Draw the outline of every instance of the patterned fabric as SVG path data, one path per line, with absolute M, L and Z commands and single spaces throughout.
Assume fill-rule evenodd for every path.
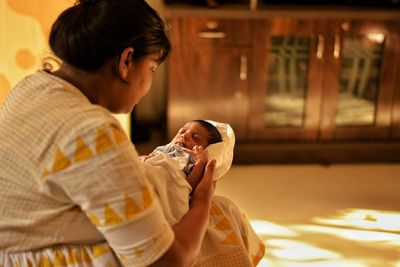
M 213 200 L 210 212 L 210 219 L 198 259 L 195 265 L 197 267 L 249 267 L 256 266 L 264 256 L 265 252 L 265 247 L 262 241 L 257 235 L 251 226 L 248 219 L 239 207 L 233 201 L 221 196 L 215 196 Z M 189 210 L 189 195 L 190 191 L 185 187 L 186 181 L 182 171 L 175 172 L 183 168 L 174 160 L 182 160 L 183 166 L 187 166 L 187 159 L 178 145 L 170 144 L 156 148 L 153 156 L 146 160 L 146 167 L 150 165 L 159 168 L 155 169 L 147 169 L 149 179 L 153 185 L 160 200 L 165 215 L 172 226 Z M 217 153 L 225 155 L 225 166 L 230 167 L 233 155 L 234 136 L 233 131 L 230 126 L 218 123 L 220 132 L 223 127 L 231 130 L 230 139 L 230 145 L 223 146 L 214 151 L 219 160 L 223 158 Z M 227 135 L 222 133 L 223 137 Z
M 210 220 L 198 259 L 195 267 L 252 267 L 257 265 L 263 257 L 265 253 L 265 247 L 262 240 L 256 234 L 242 210 L 232 201 L 222 196 L 215 196 L 213 200 L 210 212 Z
M 195 161 L 192 156 L 187 153 L 183 152 L 182 148 L 178 145 L 170 144 L 164 146 L 160 146 L 155 149 L 153 153 L 157 152 L 162 152 L 167 154 L 178 161 L 183 169 L 184 172 L 186 176 L 188 176 L 195 163 Z
M 78 266 L 119 266 L 121 262 L 126 266 L 146 266 L 161 256 L 173 242 L 173 232 L 164 217 L 159 202 L 154 195 L 153 189 L 146 178 L 144 169 L 134 148 L 123 131 L 118 121 L 106 110 L 99 106 L 90 104 L 86 97 L 73 86 L 43 71 L 40 71 L 20 82 L 10 93 L 0 112 L 0 192 L 0 267 L 19 266 L 55 266 L 60 264 Z M 82 261 L 73 260 L 77 254 Z
M 78 267 L 82 266 L 98 266 L 119 267 L 118 261 L 109 247 L 109 246 L 104 243 L 98 243 L 100 244 L 88 245 L 80 245 L 58 246 L 37 251 L 31 251 L 23 253 L 18 253 L 0 254 L 0 266 L 27 267 L 31 267 L 35 266 L 46 267 L 55 266 L 53 267 L 70 266 L 74 266 Z

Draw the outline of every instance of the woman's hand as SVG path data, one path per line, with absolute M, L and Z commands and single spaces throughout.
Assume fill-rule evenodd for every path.
M 211 200 L 214 195 L 216 186 L 215 187 L 214 176 L 214 172 L 216 164 L 216 160 L 211 160 L 206 165 L 203 177 L 198 181 L 197 185 L 194 189 L 191 199 L 190 203 L 191 207 L 194 203 L 192 202 L 201 201 L 207 201 L 211 202 Z
M 202 146 L 197 146 L 197 145 L 193 147 L 193 150 L 187 149 L 188 148 L 183 148 L 183 152 L 187 153 L 193 157 L 195 161 L 195 164 L 192 169 L 188 176 L 186 178 L 193 190 L 195 189 L 202 178 L 203 176 L 204 170 L 208 161 L 208 151 Z

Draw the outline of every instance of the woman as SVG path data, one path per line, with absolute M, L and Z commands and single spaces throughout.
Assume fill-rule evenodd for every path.
M 50 46 L 62 63 L 57 71 L 47 68 L 25 78 L 12 89 L 0 111 L 0 248 L 0 267 L 20 266 L 121 266 L 191 266 L 198 255 L 209 218 L 209 212 L 215 188 L 212 182 L 215 160 L 207 164 L 203 178 L 193 194 L 189 212 L 172 229 L 168 224 L 148 182 L 136 151 L 111 113 L 128 113 L 149 90 L 154 72 L 169 54 L 170 46 L 163 22 L 153 9 L 143 0 L 81 0 L 62 13 L 53 24 L 50 35 Z

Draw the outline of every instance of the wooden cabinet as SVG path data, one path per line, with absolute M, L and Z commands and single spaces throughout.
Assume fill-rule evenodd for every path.
M 177 130 L 189 120 L 198 119 L 209 119 L 229 122 L 234 129 L 238 140 L 244 140 L 246 136 L 246 120 L 248 116 L 249 95 L 248 61 L 251 55 L 249 47 L 251 32 L 250 21 L 223 19 L 178 19 L 170 19 L 171 29 L 171 37 L 173 44 L 173 51 L 169 60 L 168 120 L 168 137 L 174 136 Z
M 399 46 L 397 39 L 396 22 L 390 21 L 348 20 L 330 22 L 330 24 L 326 54 L 325 77 L 322 114 L 321 127 L 321 140 L 328 141 L 340 141 L 357 140 L 382 141 L 390 139 L 389 135 L 392 118 L 393 101 L 396 83 L 396 69 L 399 64 L 397 57 L 397 50 Z
M 248 145 L 247 154 L 254 150 L 253 159 L 261 154 L 264 159 L 273 158 L 272 162 L 297 162 L 301 157 L 310 158 L 304 162 L 332 162 L 379 161 L 379 152 L 386 153 L 388 161 L 400 161 L 400 74 L 400 16 L 389 15 L 387 20 L 384 14 L 375 19 L 369 15 L 349 14 L 343 17 L 326 15 L 322 16 L 302 14 L 297 16 L 279 15 L 264 16 L 252 12 L 258 16 L 219 17 L 216 12 L 211 16 L 171 16 L 169 20 L 173 45 L 173 51 L 169 60 L 167 119 L 169 137 L 188 120 L 202 118 L 228 122 L 235 130 L 239 147 Z M 268 149 L 274 146 L 269 152 L 278 154 L 281 149 L 289 152 L 280 156 L 268 156 Z M 327 151 L 332 151 L 333 157 L 319 157 Z M 312 152 L 308 156 L 300 155 L 311 148 Z M 374 157 L 364 157 L 367 153 L 375 153 Z M 258 158 L 254 162 L 264 162 Z
M 285 19 L 258 20 L 254 26 L 257 30 L 254 36 L 254 54 L 252 68 L 253 72 L 251 77 L 254 82 L 251 89 L 251 109 L 249 119 L 248 139 L 253 140 L 282 141 L 316 141 L 318 137 L 322 94 L 324 60 L 322 53 L 324 43 L 323 34 L 324 29 L 322 21 Z
M 304 141 L 368 141 L 389 140 L 396 77 L 395 68 L 399 64 L 395 57 L 398 46 L 394 22 L 351 20 L 272 19 L 260 22 L 257 28 L 257 47 L 255 53 L 253 68 L 256 72 L 254 78 L 255 84 L 251 91 L 252 106 L 250 123 L 249 138 L 255 140 Z
M 392 104 L 393 104 L 391 126 L 390 139 L 399 142 L 400 140 L 400 74 L 400 63 L 396 63 L 394 71 L 396 75 L 394 90 L 394 96 Z M 397 24 L 396 25 L 396 29 L 397 35 L 395 41 L 395 42 L 399 44 L 400 42 L 400 23 L 399 23 Z M 400 56 L 400 44 L 397 48 L 396 54 L 393 60 L 399 62 Z

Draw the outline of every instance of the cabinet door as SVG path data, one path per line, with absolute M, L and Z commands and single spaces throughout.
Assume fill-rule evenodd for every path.
M 320 107 L 323 67 L 323 58 L 325 42 L 323 22 L 308 20 L 284 19 L 275 19 L 271 20 L 258 21 L 254 35 L 254 61 L 252 70 L 251 101 L 251 112 L 249 137 L 254 140 L 289 141 L 312 141 L 317 139 L 320 111 Z
M 198 119 L 209 119 L 229 123 L 234 129 L 237 140 L 245 139 L 247 125 L 248 87 L 248 80 L 249 48 L 242 42 L 249 41 L 249 28 L 244 27 L 242 39 L 239 35 L 243 26 L 237 21 L 191 19 L 183 19 L 178 21 L 171 21 L 174 46 L 169 63 L 169 84 L 167 117 L 168 115 L 168 134 L 171 138 L 181 126 L 189 120 Z M 207 28 L 211 25 L 212 29 Z
M 332 141 L 352 140 L 356 141 L 365 140 L 375 141 L 388 139 L 391 120 L 392 102 L 394 91 L 395 69 L 393 68 L 396 63 L 395 53 L 397 44 L 394 39 L 392 22 L 339 21 L 330 23 L 330 34 L 326 57 L 326 75 L 323 96 L 323 117 L 321 123 L 321 140 Z
M 398 141 L 400 141 L 400 74 L 400 38 L 400 21 L 396 21 L 396 31 L 398 34 L 394 37 L 396 38 L 395 43 L 397 43 L 398 44 L 396 52 L 394 59 L 397 59 L 397 61 L 393 67 L 395 69 L 396 75 L 397 76 L 395 82 L 394 91 L 394 96 L 392 112 L 392 119 L 391 136 L 390 134 L 391 140 Z

